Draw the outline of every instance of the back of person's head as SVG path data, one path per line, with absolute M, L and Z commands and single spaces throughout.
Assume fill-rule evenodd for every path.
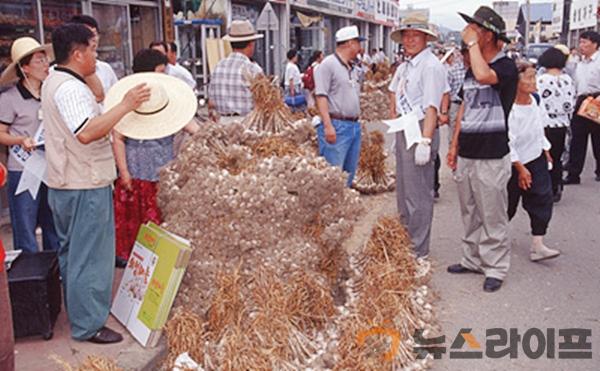
M 297 56 L 297 50 L 293 49 L 290 49 L 287 53 L 287 59 L 290 60 Z
M 169 42 L 168 45 L 169 46 L 169 50 L 167 51 L 177 53 L 178 49 L 176 43 L 174 42 Z
M 99 28 L 96 19 L 88 15 L 83 15 L 79 14 L 81 15 L 76 15 L 71 18 L 70 23 L 82 24 L 87 26 L 91 28 L 95 28 L 97 32 L 99 32 Z
M 148 48 L 152 49 L 157 47 L 161 47 L 163 48 L 165 53 L 169 51 L 168 46 L 166 42 L 162 41 L 154 41 L 150 43 Z
M 318 60 L 323 53 L 321 50 L 317 50 L 315 51 L 314 51 L 310 58 L 309 63 L 309 65 L 313 63 Z
M 377 49 L 372 49 L 371 52 L 372 53 L 374 54 L 377 53 Z
M 134 73 L 145 72 L 154 72 L 157 66 L 164 65 L 168 64 L 167 58 L 164 54 L 157 50 L 148 48 L 146 49 L 141 49 L 134 57 L 132 69 Z
M 581 39 L 586 39 L 598 45 L 596 46 L 600 46 L 600 35 L 598 32 L 594 31 L 585 31 L 578 37 Z
M 382 48 L 380 48 L 379 51 L 382 52 L 385 50 Z
M 548 69 L 552 68 L 556 68 L 561 69 L 565 67 L 567 60 L 568 56 L 567 56 L 560 50 L 556 48 L 549 48 L 538 58 L 538 65 Z
M 67 24 L 62 25 L 55 29 L 52 34 L 52 41 L 56 64 L 67 64 L 73 51 L 78 48 L 85 48 L 89 46 L 91 40 L 96 36 L 89 28 L 82 24 L 67 23 Z

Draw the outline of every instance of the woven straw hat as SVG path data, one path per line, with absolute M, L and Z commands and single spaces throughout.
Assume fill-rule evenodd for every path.
M 21 37 L 14 41 L 11 47 L 11 64 L 9 64 L 0 77 L 0 86 L 10 84 L 15 82 L 18 80 L 17 71 L 18 65 L 21 60 L 29 55 L 39 52 L 45 52 L 49 61 L 53 61 L 54 56 L 51 44 L 42 45 L 36 40 L 30 37 Z
M 129 113 L 115 126 L 115 130 L 124 136 L 134 139 L 145 140 L 163 138 L 179 131 L 192 120 L 197 111 L 198 102 L 192 89 L 184 82 L 177 78 L 162 73 L 148 72 L 131 74 L 120 80 L 108 91 L 104 104 L 107 111 L 121 102 L 125 94 L 132 88 L 142 83 L 146 83 L 151 89 L 150 99 L 142 104 L 138 109 Z
M 234 20 L 231 24 L 229 32 L 223 39 L 231 42 L 239 42 L 250 41 L 263 38 L 263 34 L 257 34 L 252 24 L 247 20 Z
M 436 40 L 439 37 L 435 31 L 434 32 L 428 22 L 427 18 L 422 14 L 418 13 L 413 13 L 402 19 L 401 23 L 400 28 L 393 31 L 390 36 L 393 41 L 397 43 L 402 43 L 402 31 L 409 30 L 416 30 L 421 32 L 427 35 L 430 41 Z

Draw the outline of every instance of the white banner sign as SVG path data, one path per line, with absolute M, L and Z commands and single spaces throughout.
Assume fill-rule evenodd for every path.
M 570 10 L 570 30 L 574 30 L 597 26 L 597 16 L 598 0 L 573 0 Z

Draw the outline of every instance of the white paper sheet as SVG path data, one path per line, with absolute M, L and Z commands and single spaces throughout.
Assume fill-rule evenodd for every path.
M 46 184 L 47 180 L 47 164 L 44 151 L 38 150 L 31 152 L 30 156 L 24 163 L 24 168 L 19 183 L 15 192 L 15 196 L 23 192 L 28 191 L 35 200 L 36 198 L 42 181 Z
M 422 141 L 421 129 L 420 129 L 418 117 L 414 111 L 392 120 L 383 120 L 384 123 L 389 126 L 387 133 L 393 133 L 401 131 L 404 131 L 406 146 L 407 151 L 413 145 Z

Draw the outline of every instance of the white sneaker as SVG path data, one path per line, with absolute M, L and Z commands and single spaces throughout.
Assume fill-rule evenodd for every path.
M 536 249 L 534 249 L 530 250 L 530 260 L 534 262 L 555 258 L 559 256 L 560 255 L 560 251 L 552 249 L 549 248 L 543 245 L 542 246 Z

